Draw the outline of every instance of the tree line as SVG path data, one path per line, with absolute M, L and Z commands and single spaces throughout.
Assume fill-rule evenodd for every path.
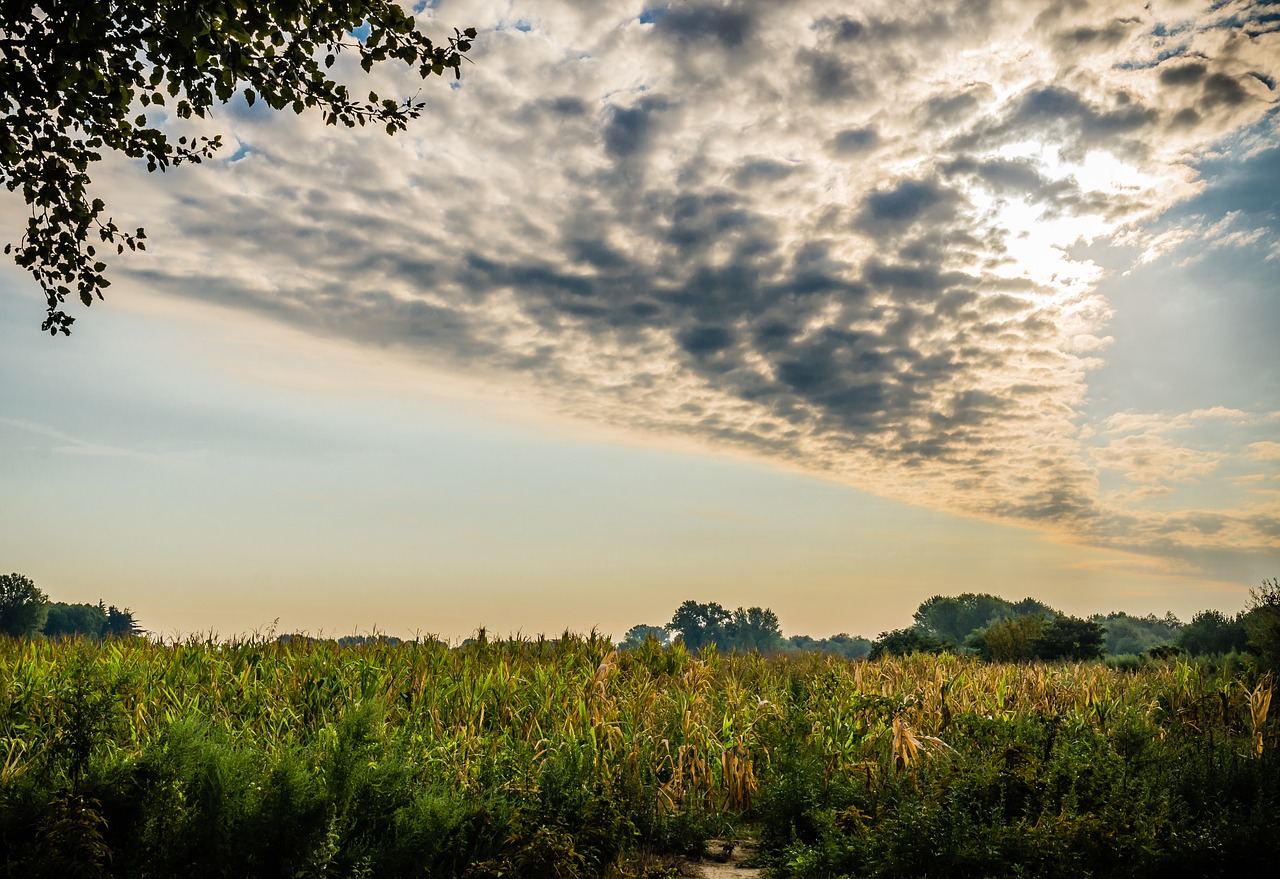
M 717 603 L 703 603 L 687 600 L 677 608 L 670 622 L 664 625 L 639 624 L 630 628 L 625 634 L 620 646 L 625 649 L 637 648 L 651 638 L 664 647 L 678 641 L 691 651 L 698 652 L 712 645 L 721 651 L 755 652 L 769 654 L 790 651 L 819 652 L 854 659 L 866 657 L 872 650 L 872 641 L 843 632 L 821 640 L 805 635 L 783 636 L 777 616 L 771 609 L 758 607 L 740 608 L 730 611 Z
M 633 650 L 651 639 L 663 647 L 678 642 L 695 654 L 712 646 L 723 652 L 816 652 L 850 659 L 946 652 L 971 654 L 992 662 L 1122 660 L 1140 662 L 1145 658 L 1251 655 L 1262 667 L 1280 670 L 1280 579 L 1270 578 L 1251 591 L 1247 608 L 1234 616 L 1214 609 L 1201 610 L 1186 624 L 1172 614 L 1139 616 L 1118 612 L 1081 618 L 1065 614 L 1032 597 L 1015 602 L 988 593 L 931 596 L 919 605 L 908 627 L 880 633 L 875 640 L 842 632 L 823 639 L 801 634 L 784 636 L 776 612 L 762 607 L 728 609 L 715 602 L 684 601 L 664 625 L 632 625 L 618 646 Z M 63 637 L 114 638 L 145 634 L 131 610 L 99 601 L 96 605 L 51 602 L 29 577 L 13 573 L 0 576 L 0 634 L 15 637 Z M 364 643 L 365 637 L 351 636 L 341 643 Z
M 1272 578 L 1250 592 L 1248 608 L 1233 616 L 1214 609 L 1200 611 L 1186 624 L 1172 614 L 1134 616 L 1119 611 L 1082 618 L 1068 615 L 1030 597 L 1014 602 L 988 593 L 965 593 L 955 596 L 935 595 L 921 603 L 914 613 L 912 626 L 880 633 L 874 640 L 842 633 L 820 640 L 807 635 L 784 636 L 772 609 L 756 607 L 729 610 L 717 603 L 683 602 L 665 625 L 635 624 L 625 633 L 620 648 L 635 649 L 651 639 L 664 646 L 678 642 L 694 653 L 714 645 L 717 650 L 769 654 L 793 651 L 826 653 L 852 659 L 925 653 L 955 652 L 974 655 L 992 662 L 1117 660 L 1127 658 L 1134 662 L 1183 655 L 1192 657 L 1250 655 L 1264 667 L 1280 669 L 1280 579 Z
M 80 637 L 99 639 L 129 637 L 145 633 L 130 609 L 105 604 L 101 600 L 96 604 L 72 604 L 61 602 L 51 602 L 29 577 L 15 573 L 0 575 L 0 635 L 15 637 L 30 637 L 43 636 L 49 638 Z

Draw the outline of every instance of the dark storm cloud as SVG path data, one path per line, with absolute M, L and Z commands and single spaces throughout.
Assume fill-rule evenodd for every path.
M 1031 89 L 1018 99 L 1008 123 L 1017 128 L 1034 128 L 1046 124 L 1061 123 L 1079 132 L 1081 139 L 1089 143 L 1098 143 L 1114 136 L 1133 133 L 1153 122 L 1157 115 L 1155 111 L 1142 105 L 1125 93 L 1115 95 L 1115 107 L 1106 109 L 1084 99 L 1079 95 L 1064 87 L 1049 85 Z
M 669 5 L 655 20 L 655 29 L 661 35 L 678 43 L 690 43 L 711 42 L 728 49 L 736 49 L 745 43 L 753 28 L 753 18 L 749 9 L 697 2 L 679 5 Z
M 796 64 L 807 72 L 808 87 L 812 94 L 821 101 L 828 102 L 845 101 L 866 95 L 871 91 L 870 82 L 859 76 L 857 66 L 837 53 L 806 48 L 799 51 L 796 56 Z
M 616 159 L 630 159 L 648 149 L 658 128 L 660 114 L 669 108 L 669 104 L 665 98 L 658 96 L 646 96 L 637 101 L 634 106 L 625 108 L 614 106 L 607 107 L 603 136 L 606 152 Z
M 1140 25 L 1140 19 L 1134 18 L 1114 19 L 1102 27 L 1087 25 L 1075 27 L 1056 33 L 1053 38 L 1054 46 L 1062 51 L 1071 52 L 1097 47 L 1106 48 L 1114 47 L 1126 39 L 1134 29 Z
M 843 299 L 856 301 L 866 293 L 865 285 L 851 279 L 851 266 L 831 254 L 831 241 L 810 240 L 800 246 L 791 258 L 790 268 L 781 272 L 769 283 L 765 295 L 774 302 L 792 303 L 819 294 L 826 293 L 836 295 Z
M 1060 487 L 1041 490 L 1012 503 L 998 502 L 994 508 L 998 515 L 1012 519 L 1045 522 L 1059 522 L 1078 527 L 1097 515 L 1096 504 L 1080 489 L 1084 488 L 1072 473 L 1058 473 Z
M 598 270 L 608 272 L 623 270 L 627 268 L 629 263 L 625 256 L 602 239 L 596 238 L 572 238 L 566 249 L 574 261 L 588 264 Z
M 930 122 L 937 123 L 952 124 L 962 121 L 974 112 L 980 105 L 981 99 L 989 89 L 972 89 L 951 95 L 939 95 L 928 99 L 923 106 Z
M 994 118 L 974 126 L 952 139 L 951 148 L 962 153 L 989 150 L 1001 144 L 1032 138 L 1054 141 L 1063 157 L 1079 162 L 1091 149 L 1105 149 L 1121 155 L 1141 157 L 1149 151 L 1149 132 L 1159 124 L 1160 112 L 1126 90 L 1117 90 L 1108 95 L 1106 104 L 1091 99 L 1067 86 L 1043 83 L 1034 84 L 1005 103 Z
M 1187 107 L 1177 111 L 1170 120 L 1169 127 L 1172 131 L 1189 131 L 1195 129 L 1201 122 L 1203 117 L 1195 109 Z
M 922 298 L 934 299 L 953 286 L 973 279 L 961 272 L 947 272 L 932 264 L 916 265 L 888 264 L 873 258 L 865 268 L 864 278 L 869 287 L 893 294 L 897 301 L 910 301 Z
M 753 158 L 746 160 L 738 166 L 734 173 L 734 182 L 736 186 L 748 188 L 761 184 L 775 183 L 784 180 L 797 170 L 794 165 L 785 163 L 770 159 Z
M 770 352 L 773 380 L 762 383 L 754 394 L 776 407 L 808 414 L 812 429 L 839 436 L 872 428 L 886 417 L 899 417 L 918 396 L 902 369 L 904 357 L 910 357 L 909 351 L 893 350 L 892 340 L 880 333 L 861 333 L 828 328 L 801 339 L 792 338 L 787 345 Z
M 814 29 L 829 35 L 836 43 L 845 43 L 856 40 L 865 32 L 865 26 L 861 21 L 845 16 L 823 17 L 814 22 Z
M 470 252 L 465 258 L 464 269 L 461 275 L 462 280 L 473 285 L 483 285 L 481 289 L 488 287 L 503 287 L 519 289 L 547 299 L 563 301 L 566 296 L 576 300 L 593 296 L 598 288 L 592 278 L 565 272 L 552 265 L 517 265 L 492 260 Z
M 759 251 L 773 249 L 773 227 L 770 221 L 752 209 L 740 195 L 722 190 L 709 190 L 701 194 L 675 193 L 660 200 L 668 205 L 664 213 L 668 223 L 664 238 L 687 257 L 696 259 L 697 255 L 714 246 L 731 245 L 740 255 L 747 256 Z
M 1211 106 L 1220 104 L 1235 106 L 1247 101 L 1251 98 L 1237 79 L 1223 73 L 1217 72 L 1204 78 L 1201 102 L 1204 105 Z
M 1193 85 L 1201 81 L 1207 72 L 1207 65 L 1199 62 L 1165 65 L 1160 69 L 1159 80 L 1162 84 L 1176 87 Z
M 933 180 L 920 180 L 906 179 L 890 188 L 869 193 L 864 199 L 858 215 L 857 225 L 859 229 L 876 237 L 895 233 L 910 225 L 927 219 L 934 221 L 947 219 L 957 199 L 956 194 Z
M 714 326 L 700 326 L 679 334 L 679 341 L 684 350 L 696 357 L 721 351 L 729 347 L 733 342 L 734 337 L 729 331 L 722 327 Z
M 574 96 L 569 95 L 556 98 L 549 102 L 549 109 L 554 113 L 561 116 L 576 117 L 585 115 L 587 111 L 587 106 L 585 102 Z
M 830 142 L 832 152 L 842 156 L 851 156 L 865 152 L 873 148 L 879 143 L 880 139 L 878 134 L 874 127 L 869 126 L 861 128 L 851 128 L 838 132 Z

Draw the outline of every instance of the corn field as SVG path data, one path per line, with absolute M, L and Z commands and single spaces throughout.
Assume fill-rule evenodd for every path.
M 923 791 L 992 790 L 996 809 L 1017 801 L 1007 821 L 1040 828 L 1055 808 L 1074 821 L 1081 791 L 1037 798 L 1035 785 L 1076 784 L 1063 761 L 1087 760 L 1072 748 L 1115 753 L 1123 776 L 1128 754 L 1171 755 L 1170 772 L 1196 758 L 1243 778 L 1272 778 L 1278 726 L 1270 711 L 1271 679 L 1214 673 L 1184 662 L 1128 674 L 1098 665 L 992 665 L 950 655 L 849 662 L 815 656 L 699 655 L 653 643 L 620 653 L 604 637 L 567 635 L 559 639 L 478 640 L 458 649 L 436 641 L 344 647 L 312 640 L 156 643 L 141 640 L 95 643 L 7 640 L 0 644 L 0 794 L 11 875 L 24 875 L 33 860 L 75 875 L 163 875 L 157 864 L 199 875 L 222 875 L 169 837 L 194 824 L 205 839 L 211 819 L 235 828 L 306 800 L 313 806 L 306 838 L 262 843 L 258 855 L 224 875 L 254 873 L 287 848 L 287 875 L 540 875 L 601 875 L 626 870 L 626 856 L 640 847 L 694 847 L 710 833 L 760 833 L 777 875 L 858 875 L 858 855 L 848 872 L 818 845 L 828 838 L 855 839 Z M 451 813 L 429 819 L 464 834 L 449 822 L 477 805 L 487 825 L 450 851 L 415 860 L 411 845 L 392 867 L 381 854 L 402 844 L 394 829 L 435 808 Z M 1067 780 L 1036 780 L 1032 763 Z M 1181 806 L 1164 791 L 1155 799 L 1175 811 Z M 592 821 L 607 829 L 591 839 L 583 827 Z

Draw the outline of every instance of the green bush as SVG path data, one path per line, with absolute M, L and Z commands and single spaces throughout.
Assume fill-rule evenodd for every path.
M 1280 773 L 1276 759 L 1250 760 L 1226 748 L 1199 743 L 1191 749 L 1161 743 L 1149 722 L 1127 718 L 1107 732 L 1068 729 L 1054 716 L 1001 722 L 971 715 L 955 719 L 950 742 L 955 751 L 915 771 L 826 778 L 812 756 L 780 760 L 761 809 L 766 857 L 777 876 L 816 879 L 845 876 L 980 877 L 1011 874 L 1044 877 L 1113 876 L 1227 876 L 1232 857 L 1262 865 L 1268 846 L 1267 821 L 1280 801 Z

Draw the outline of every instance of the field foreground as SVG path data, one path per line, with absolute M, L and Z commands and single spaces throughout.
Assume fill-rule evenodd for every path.
M 477 641 L 458 649 L 434 642 L 343 647 L 315 641 L 212 643 L 0 641 L 0 858 L 5 876 L 581 877 L 679 875 L 675 855 L 701 851 L 709 838 L 753 837 L 766 873 L 775 877 L 1214 876 L 1271 863 L 1280 807 L 1280 766 L 1270 680 L 1179 663 L 1129 674 L 1096 665 L 991 665 L 947 655 L 865 662 L 805 656 L 701 655 L 652 643 L 620 654 L 605 638 L 567 636 L 558 640 Z

